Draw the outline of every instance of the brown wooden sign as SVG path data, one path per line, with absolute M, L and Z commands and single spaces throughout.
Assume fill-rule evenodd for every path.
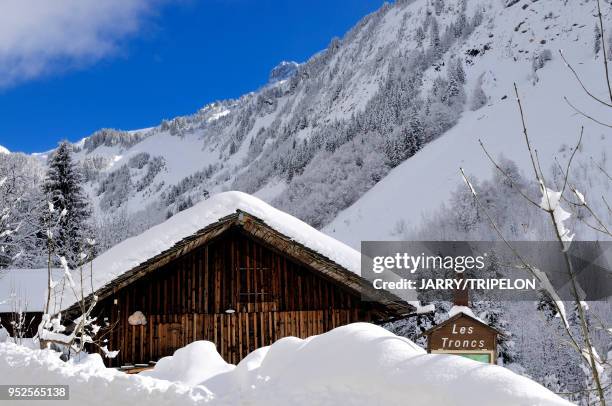
M 459 313 L 424 333 L 428 336 L 428 352 L 433 353 L 447 353 L 461 355 L 484 362 L 495 363 L 497 347 L 496 347 L 498 331 L 479 320 L 464 313 Z

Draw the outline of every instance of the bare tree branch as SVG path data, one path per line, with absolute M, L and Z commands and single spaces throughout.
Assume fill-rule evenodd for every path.
M 612 108 L 612 104 L 609 103 L 599 98 L 587 89 L 580 77 L 576 71 L 573 67 L 566 59 L 561 49 L 559 53 L 566 66 L 570 69 L 577 81 L 582 88 L 586 94 L 596 101 L 608 107 Z M 605 46 L 604 51 L 605 53 Z
M 532 150 L 527 131 L 524 114 L 520 97 L 519 96 L 518 89 L 516 83 L 514 83 L 514 87 L 516 98 L 518 105 L 520 113 L 521 120 L 523 131 L 523 133 L 529 153 L 531 160 L 534 172 L 536 177 L 539 177 Z
M 594 162 L 595 164 L 598 168 L 608 179 L 608 180 L 612 181 L 612 177 L 602 166 L 597 163 Z
M 568 179 L 571 165 L 576 153 L 578 150 L 581 144 L 583 136 L 584 131 L 584 127 L 581 127 L 580 135 L 577 143 L 568 161 L 567 167 L 565 171 L 564 183 L 561 191 L 561 195 L 563 195 L 568 183 Z
M 495 167 L 510 183 L 527 201 L 539 208 L 539 204 L 532 199 L 523 191 L 518 186 L 514 181 L 507 173 L 492 157 L 486 148 L 481 140 L 479 139 L 479 143 L 481 147 L 490 161 Z
M 578 285 L 572 268 L 572 264 L 564 244 L 564 237 L 560 232 L 560 225 L 555 215 L 555 209 L 550 203 L 550 198 L 541 166 L 537 150 L 533 153 L 525 121 L 525 117 L 517 87 L 515 82 L 514 87 L 522 123 L 523 127 L 523 134 L 530 156 L 536 179 L 540 184 L 542 191 L 548 202 L 548 206 L 542 209 L 547 212 L 554 229 L 556 237 L 561 246 L 561 250 L 568 272 L 573 297 L 578 309 L 578 319 L 580 324 L 585 350 L 588 355 L 590 371 L 597 389 L 600 405 L 605 406 L 606 403 L 598 369 L 597 361 L 591 341 L 590 332 L 582 304 L 582 299 L 578 292 Z M 578 352 L 583 355 L 582 351 Z
M 605 43 L 605 39 L 603 21 L 601 10 L 600 0 L 597 0 L 598 17 L 600 26 L 601 37 L 603 53 L 603 58 L 605 70 L 606 81 L 608 89 L 610 99 L 612 102 L 612 87 L 610 82 L 608 65 L 606 48 Z
M 570 107 L 576 112 L 586 118 L 596 123 L 605 127 L 612 128 L 612 124 L 608 124 L 601 121 L 585 113 L 581 110 L 574 106 L 567 98 L 568 97 L 563 97 L 563 98 Z

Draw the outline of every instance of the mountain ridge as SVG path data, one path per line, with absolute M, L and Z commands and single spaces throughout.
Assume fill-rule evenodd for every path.
M 288 78 L 268 84 L 237 99 L 214 102 L 192 114 L 167 120 L 152 128 L 130 131 L 102 129 L 74 144 L 75 157 L 83 169 L 96 220 L 106 222 L 109 234 L 129 223 L 129 231 L 117 239 L 136 234 L 213 193 L 233 189 L 252 193 L 319 228 L 332 232 L 347 218 L 336 216 L 349 209 L 382 180 L 427 150 L 466 116 L 478 115 L 479 109 L 504 102 L 511 90 L 502 75 L 507 75 L 525 86 L 537 86 L 541 76 L 545 77 L 550 58 L 555 67 L 559 60 L 552 51 L 558 44 L 573 51 L 576 33 L 592 29 L 594 1 L 567 6 L 554 1 L 519 2 L 506 6 L 501 2 L 419 0 L 390 3 L 360 20 L 342 39 L 332 39 L 328 47 L 296 67 Z M 417 217 L 426 207 L 443 203 L 443 196 L 414 209 Z M 589 48 L 591 35 L 584 35 L 580 46 Z M 349 238 L 350 228 L 345 227 L 339 238 Z M 587 52 L 581 52 L 577 59 L 582 60 Z

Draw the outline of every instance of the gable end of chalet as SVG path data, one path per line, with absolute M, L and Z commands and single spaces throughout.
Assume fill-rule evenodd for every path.
M 375 305 L 378 309 L 380 318 L 394 318 L 403 316 L 414 311 L 414 307 L 396 296 L 389 292 L 374 289 L 368 281 L 321 254 L 270 227 L 261 219 L 245 211 L 239 209 L 234 213 L 224 217 L 176 243 L 170 248 L 153 257 L 120 275 L 94 292 L 100 302 L 117 292 L 142 278 L 216 239 L 231 230 L 238 230 L 247 236 L 254 239 L 272 250 L 309 269 L 316 274 L 336 284 L 343 289 L 360 296 Z M 66 309 L 67 314 L 78 311 L 78 302 Z M 89 295 L 85 301 L 90 301 L 93 295 Z

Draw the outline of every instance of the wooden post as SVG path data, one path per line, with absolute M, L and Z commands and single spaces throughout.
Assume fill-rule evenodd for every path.
M 469 307 L 469 290 L 465 289 L 455 289 L 453 295 L 453 299 L 454 305 L 458 306 L 462 306 Z M 464 279 L 464 273 L 457 273 L 456 278 L 461 284 Z

